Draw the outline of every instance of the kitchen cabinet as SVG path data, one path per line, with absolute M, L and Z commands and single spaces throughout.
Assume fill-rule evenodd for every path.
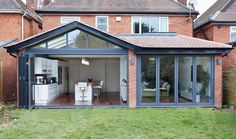
M 55 61 L 57 60 L 52 60 L 44 58 L 38 58 L 40 57 L 36 58 L 35 59 L 35 74 L 52 74 L 53 66 L 52 64 L 53 62 L 56 63 Z
M 56 82 L 55 84 L 51 84 L 39 85 L 34 85 L 35 93 L 35 102 L 37 106 L 37 104 L 40 105 L 45 105 L 50 101 L 54 99 L 60 95 L 59 93 L 58 95 L 57 85 L 58 85 Z

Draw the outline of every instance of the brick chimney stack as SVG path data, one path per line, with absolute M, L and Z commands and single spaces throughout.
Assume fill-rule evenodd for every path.
M 34 10 L 36 10 L 38 7 L 38 0 L 26 0 L 26 6 Z
M 178 2 L 182 4 L 187 6 L 187 0 L 177 0 Z
M 43 0 L 44 6 L 45 6 L 55 1 L 56 0 Z

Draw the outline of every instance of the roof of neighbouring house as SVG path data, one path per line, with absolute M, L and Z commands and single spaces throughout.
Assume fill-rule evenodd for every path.
M 162 13 L 183 14 L 189 14 L 190 10 L 188 7 L 179 3 L 174 0 L 55 0 L 55 2 L 51 3 L 48 5 L 37 11 L 37 12 L 42 13 L 73 13 L 126 13 L 138 13 L 142 14 L 147 13 Z M 192 14 L 198 14 L 198 12 L 192 10 Z
M 26 12 L 28 17 L 32 18 L 33 19 L 39 23 L 42 24 L 42 19 L 33 9 L 29 8 L 20 0 L 0 0 L 0 13 L 15 13 L 13 12 L 24 14 Z
M 217 0 L 209 9 L 194 22 L 194 28 L 195 30 L 210 23 L 236 23 L 236 0 Z
M 158 33 L 152 34 L 132 35 L 134 34 L 126 35 L 112 35 L 108 33 L 101 31 L 90 26 L 76 21 L 74 21 L 69 23 L 40 34 L 31 37 L 16 43 L 5 46 L 6 49 L 8 49 L 8 52 L 12 53 L 25 48 L 35 46 L 49 40 L 68 32 L 77 29 L 79 29 L 88 33 L 95 36 L 114 44 L 120 46 L 124 48 L 132 49 L 135 51 L 147 49 L 196 49 L 194 50 L 201 49 L 206 49 L 210 50 L 217 49 L 232 49 L 231 45 L 199 39 L 191 37 L 180 35 L 175 34 L 177 33 Z

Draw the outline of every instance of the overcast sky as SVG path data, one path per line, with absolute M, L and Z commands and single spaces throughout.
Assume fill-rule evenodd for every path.
M 197 0 L 197 4 L 196 9 L 197 10 L 201 13 L 200 14 L 204 13 L 210 6 L 216 2 L 216 0 Z

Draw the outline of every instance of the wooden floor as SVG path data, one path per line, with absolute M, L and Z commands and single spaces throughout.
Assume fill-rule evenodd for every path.
M 93 97 L 93 104 L 94 106 L 111 105 L 125 105 L 127 104 L 123 102 L 120 98 L 120 92 L 102 92 L 100 97 L 98 99 L 97 97 Z M 46 105 L 50 106 L 74 106 L 75 104 L 75 98 L 74 94 L 71 94 L 67 93 L 69 94 L 64 94 L 64 95 L 57 98 L 53 100 Z

